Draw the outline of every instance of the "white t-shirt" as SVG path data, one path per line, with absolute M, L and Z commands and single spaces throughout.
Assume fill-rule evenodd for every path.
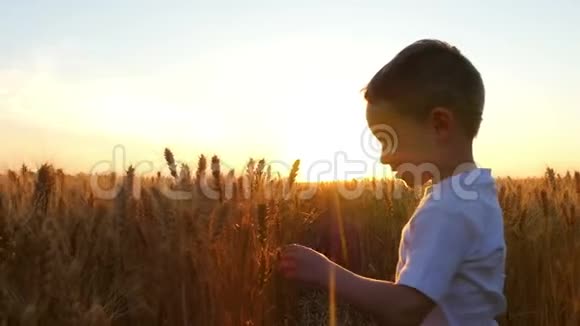
M 503 294 L 505 275 L 505 261 L 506 249 L 504 235 L 502 211 L 498 202 L 495 183 L 490 170 L 479 168 L 447 178 L 427 189 L 418 207 L 402 232 L 395 283 L 415 288 L 436 302 L 436 306 L 425 319 L 422 325 L 477 326 L 497 325 L 494 318 L 506 310 L 506 300 Z

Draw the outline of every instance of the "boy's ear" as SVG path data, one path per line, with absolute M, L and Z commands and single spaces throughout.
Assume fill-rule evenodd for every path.
M 454 117 L 453 112 L 446 108 L 442 107 L 437 107 L 432 109 L 430 113 L 430 121 L 431 125 L 436 133 L 444 138 L 447 138 L 450 132 L 453 127 L 454 121 Z

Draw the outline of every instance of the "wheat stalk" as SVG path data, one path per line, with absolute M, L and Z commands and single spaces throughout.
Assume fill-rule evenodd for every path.
M 165 148 L 164 152 L 164 156 L 168 166 L 170 170 L 171 175 L 176 179 L 178 178 L 177 172 L 177 168 L 173 153 L 171 151 L 169 148 Z

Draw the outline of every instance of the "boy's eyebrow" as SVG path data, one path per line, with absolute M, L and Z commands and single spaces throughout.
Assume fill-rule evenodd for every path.
M 390 112 L 393 112 L 394 108 L 394 107 L 393 103 L 382 100 L 382 101 L 375 102 L 371 103 L 367 103 L 367 112 L 372 112 L 375 114 L 386 114 Z

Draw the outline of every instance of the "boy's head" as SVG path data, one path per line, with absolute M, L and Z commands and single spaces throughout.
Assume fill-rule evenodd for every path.
M 406 47 L 381 69 L 375 75 L 367 85 L 364 96 L 367 101 L 367 119 L 369 126 L 383 144 L 383 149 L 391 149 L 388 153 L 383 150 L 380 161 L 400 173 L 407 172 L 407 177 L 400 175 L 408 183 L 417 183 L 409 179 L 419 165 L 426 163 L 439 169 L 451 169 L 455 165 L 472 161 L 471 144 L 478 132 L 483 112 L 485 93 L 483 82 L 479 72 L 458 49 L 444 42 L 436 40 L 420 40 Z M 380 136 L 386 125 L 397 134 L 396 148 Z M 424 182 L 435 175 L 428 175 L 416 181 Z M 438 171 L 441 175 L 447 172 Z

